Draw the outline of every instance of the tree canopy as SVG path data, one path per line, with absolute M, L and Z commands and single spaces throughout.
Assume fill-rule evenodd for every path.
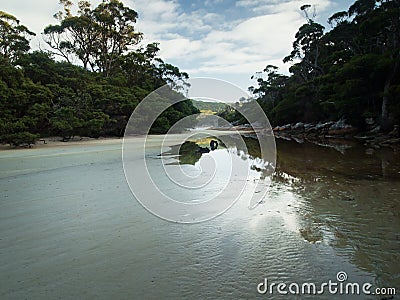
M 303 5 L 300 9 L 305 13 L 306 23 L 300 27 L 296 34 L 291 53 L 283 59 L 284 63 L 291 63 L 289 76 L 278 74 L 276 67 L 268 65 L 262 72 L 257 72 L 253 77 L 256 81 L 256 86 L 249 89 L 266 112 L 270 119 L 274 124 L 320 121 L 344 118 L 353 125 L 361 129 L 365 128 L 365 118 L 374 118 L 380 125 L 382 130 L 388 130 L 395 124 L 400 124 L 400 2 L 396 0 L 356 0 L 349 10 L 335 13 L 327 21 L 332 26 L 331 30 L 325 32 L 323 26 L 315 22 L 309 12 L 311 5 Z
M 47 26 L 43 31 L 44 38 L 50 47 L 51 51 L 30 51 L 29 38 L 33 33 L 19 23 L 17 18 L 0 11 L 0 142 L 13 144 L 32 143 L 40 136 L 60 136 L 67 140 L 76 135 L 93 137 L 106 136 L 122 136 L 128 119 L 139 102 L 154 90 L 166 84 L 170 85 L 174 93 L 185 87 L 188 74 L 182 72 L 176 67 L 163 61 L 158 55 L 159 50 L 158 43 L 140 44 L 143 34 L 136 31 L 134 25 L 138 16 L 134 10 L 125 6 L 119 0 L 105 0 L 92 10 L 88 1 L 79 1 L 77 15 L 72 14 L 72 1 L 61 0 L 65 10 L 54 15 L 60 24 Z M 156 120 L 151 132 L 156 133 L 166 132 L 174 123 L 188 115 L 199 112 L 188 99 L 171 107 Z

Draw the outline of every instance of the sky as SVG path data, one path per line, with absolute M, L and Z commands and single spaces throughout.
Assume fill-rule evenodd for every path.
M 179 67 L 181 71 L 189 72 L 190 77 L 207 77 L 216 78 L 228 81 L 246 90 L 251 85 L 256 83 L 249 78 L 255 73 L 264 69 L 266 65 L 272 64 L 278 66 L 282 73 L 287 73 L 291 64 L 283 64 L 282 59 L 290 53 L 296 32 L 306 20 L 299 8 L 304 4 L 315 5 L 316 15 L 316 21 L 322 23 L 328 31 L 331 27 L 325 22 L 333 13 L 347 9 L 355 0 L 201 0 L 188 1 L 182 0 L 122 0 L 123 3 L 138 12 L 137 30 L 144 33 L 143 43 L 160 42 L 160 57 L 165 61 Z M 0 0 L 0 9 L 17 17 L 24 25 L 37 34 L 31 41 L 32 49 L 45 48 L 45 43 L 42 38 L 41 34 L 47 25 L 57 23 L 53 16 L 61 7 L 57 0 Z M 91 0 L 94 8 L 101 0 Z

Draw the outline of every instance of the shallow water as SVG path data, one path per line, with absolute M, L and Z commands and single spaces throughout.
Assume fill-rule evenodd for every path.
M 248 202 L 240 200 L 224 214 L 207 222 L 189 225 L 172 223 L 159 219 L 144 209 L 133 197 L 125 181 L 121 158 L 121 140 L 51 148 L 1 151 L 0 159 L 0 299 L 104 298 L 164 299 L 216 299 L 255 298 L 288 299 L 288 295 L 257 294 L 257 285 L 266 278 L 271 282 L 313 282 L 318 284 L 335 279 L 339 270 L 347 273 L 349 282 L 369 282 L 375 287 L 400 287 L 400 156 L 392 151 L 367 150 L 361 147 L 353 147 L 341 153 L 335 150 L 312 145 L 277 140 L 278 167 L 266 198 L 254 210 L 249 210 Z M 150 137 L 149 157 L 157 157 L 162 136 Z M 352 298 L 348 295 L 325 295 L 307 296 L 311 299 Z M 380 297 L 362 295 L 358 299 L 380 299 Z M 161 161 L 153 158 L 155 165 Z

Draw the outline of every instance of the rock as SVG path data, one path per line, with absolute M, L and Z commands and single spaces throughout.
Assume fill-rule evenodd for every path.
M 349 128 L 353 126 L 346 124 L 345 120 L 344 119 L 340 119 L 340 120 L 331 125 L 329 129 L 332 130 L 338 130 L 346 128 Z
M 317 130 L 316 126 L 309 124 L 312 126 L 305 127 L 305 130 L 307 133 L 312 132 L 318 131 Z
M 351 196 L 347 196 L 341 199 L 344 201 L 354 201 L 355 199 L 355 197 Z
M 209 153 L 210 151 L 211 150 L 206 147 L 198 147 L 200 148 L 196 151 L 199 153 Z
M 304 128 L 304 123 L 300 122 L 296 123 L 292 128 L 294 130 L 303 130 Z
M 215 140 L 211 140 L 210 143 L 210 148 L 212 151 L 218 148 L 218 142 Z
M 304 129 L 308 129 L 314 126 L 315 125 L 311 124 L 307 123 L 308 124 L 304 124 Z
M 280 127 L 280 131 L 291 129 L 291 125 L 290 124 L 286 124 L 286 125 Z
M 333 125 L 336 122 L 330 121 L 329 122 L 323 123 L 319 123 L 315 126 L 316 130 L 321 130 L 329 127 Z
M 352 133 L 356 131 L 356 128 L 352 127 L 351 125 L 347 124 L 346 123 L 344 119 L 340 119 L 340 120 L 331 125 L 329 129 L 328 134 L 335 135 L 344 135 Z

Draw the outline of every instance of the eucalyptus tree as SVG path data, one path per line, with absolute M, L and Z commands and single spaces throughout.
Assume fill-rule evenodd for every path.
M 14 16 L 5 12 L 0 11 L 0 54 L 6 59 L 13 62 L 19 57 L 21 53 L 27 52 L 30 48 L 29 41 L 29 37 L 35 35 L 34 33 L 29 30 L 26 26 L 20 24 L 20 21 Z
M 382 89 L 381 124 L 382 130 L 388 130 L 390 126 L 390 117 L 391 111 L 390 107 L 398 104 L 394 101 L 399 101 L 399 97 L 397 93 L 392 91 L 392 86 L 399 72 L 400 58 L 400 0 L 357 0 L 348 10 L 349 16 L 353 17 L 353 22 L 359 29 L 359 33 L 356 40 L 362 50 L 362 54 L 366 54 L 373 53 L 381 56 L 382 60 L 386 60 L 386 64 L 387 68 L 385 73 L 384 82 Z
M 96 7 L 92 9 L 89 1 L 79 1 L 78 6 L 78 11 L 76 15 L 72 15 L 72 2 L 67 0 L 60 1 L 64 6 L 64 11 L 59 12 L 54 16 L 59 20 L 59 24 L 47 26 L 44 30 L 44 38 L 55 54 L 59 55 L 69 62 L 73 62 L 74 59 L 78 59 L 85 68 L 89 68 L 93 71 L 101 72 L 107 77 L 111 76 L 113 70 L 118 67 L 118 64 L 122 55 L 135 48 L 142 39 L 142 34 L 136 31 L 135 26 L 138 15 L 136 11 L 128 7 L 124 6 L 122 2 L 118 0 L 104 0 Z

